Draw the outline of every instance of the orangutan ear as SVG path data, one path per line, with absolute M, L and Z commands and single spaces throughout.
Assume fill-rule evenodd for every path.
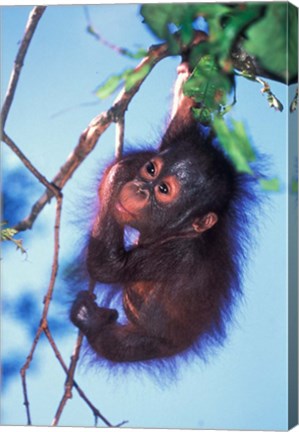
M 212 212 L 210 212 L 201 218 L 197 218 L 193 221 L 192 226 L 195 232 L 201 233 L 211 228 L 216 224 L 218 220 L 218 216 L 214 213 Z

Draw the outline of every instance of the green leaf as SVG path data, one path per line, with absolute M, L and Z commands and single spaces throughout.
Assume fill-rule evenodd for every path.
M 279 192 L 280 190 L 280 182 L 278 178 L 274 178 L 272 179 L 259 179 L 259 182 L 263 190 L 266 191 Z
M 196 3 L 192 5 L 194 10 L 194 14 L 197 16 L 201 16 L 208 20 L 215 18 L 213 17 L 218 17 L 218 18 L 225 15 L 231 11 L 231 8 L 225 5 L 226 4 L 216 3 L 215 4 L 209 3 Z
M 1 240 L 4 241 L 11 240 L 15 234 L 17 234 L 18 231 L 14 229 L 10 228 L 6 228 L 2 230 L 1 231 Z
M 147 56 L 148 52 L 148 51 L 142 48 L 139 49 L 135 52 L 132 51 L 126 48 L 119 48 L 119 53 L 126 57 L 130 58 L 131 59 L 139 59 L 144 57 Z
M 185 95 L 193 98 L 196 102 L 201 104 L 211 112 L 219 110 L 220 106 L 225 104 L 227 99 L 227 95 L 231 90 L 232 84 L 228 77 L 220 71 L 216 64 L 215 60 L 211 55 L 207 55 L 202 57 L 191 76 L 185 84 L 183 89 Z
M 192 111 L 194 115 L 194 118 L 199 122 L 204 125 L 210 125 L 210 124 L 212 120 L 212 113 L 206 108 L 192 108 Z
M 153 33 L 160 39 L 168 42 L 170 52 L 174 55 L 179 54 L 179 45 L 173 34 L 171 30 L 171 24 L 175 24 L 178 22 L 177 15 L 181 13 L 181 5 L 165 4 L 146 4 L 141 7 L 141 14 L 143 17 L 145 22 Z
M 153 4 L 147 4 L 142 6 L 140 12 L 143 17 L 145 22 L 156 36 L 162 40 L 166 40 L 169 34 L 169 30 L 168 25 L 170 21 L 172 5 L 170 4 L 159 4 L 161 5 Z
M 1 229 L 1 240 L 4 241 L 10 241 L 14 243 L 17 247 L 17 250 L 21 250 L 22 253 L 25 254 L 28 252 L 24 249 L 22 239 L 15 239 L 14 237 L 18 232 L 17 230 L 8 227 L 8 228 Z M 7 222 L 1 222 L 1 227 L 7 225 Z
M 140 59 L 147 56 L 148 52 L 146 49 L 142 48 L 139 49 L 135 52 L 129 51 L 128 57 L 129 56 L 131 58 L 136 59 Z
M 188 3 L 184 4 L 146 4 L 141 7 L 141 14 L 144 18 L 144 22 L 157 37 L 168 42 L 170 52 L 174 55 L 179 54 L 181 45 L 187 45 L 192 41 L 194 30 L 193 26 L 196 19 L 200 16 L 204 17 L 207 21 L 209 26 L 209 32 L 211 40 L 215 39 L 215 34 L 222 41 L 221 33 L 223 29 L 222 24 L 222 17 L 229 12 L 232 8 L 218 4 L 192 4 Z M 180 37 L 180 42 L 178 39 L 178 34 Z M 177 33 L 175 38 L 174 33 Z
M 111 76 L 104 84 L 97 89 L 96 94 L 100 99 L 104 99 L 108 97 L 117 90 L 119 86 L 125 83 L 125 90 L 130 91 L 134 87 L 136 83 L 143 79 L 147 76 L 151 69 L 151 64 L 146 63 L 137 69 L 126 69 L 123 73 L 116 75 Z
M 145 23 L 158 38 L 167 41 L 169 48 L 171 54 L 176 55 L 181 51 L 182 46 L 188 45 L 192 39 L 195 20 L 200 16 L 205 18 L 209 28 L 209 41 L 191 49 L 192 64 L 194 67 L 201 55 L 209 54 L 216 59 L 217 65 L 226 72 L 233 72 L 233 66 L 230 56 L 232 48 L 238 38 L 249 26 L 260 18 L 265 7 L 263 3 L 246 2 L 233 4 L 229 6 L 218 4 L 187 3 L 183 4 L 147 4 L 141 7 L 141 13 Z
M 250 24 L 258 19 L 261 15 L 263 7 L 260 3 L 248 3 L 237 3 L 228 7 L 224 5 L 207 4 L 205 5 L 198 3 L 196 9 L 197 15 L 203 16 L 207 21 L 209 28 L 209 41 L 192 50 L 193 61 L 200 53 L 205 54 L 209 54 L 217 59 L 218 66 L 225 71 L 232 71 L 232 61 L 230 58 L 231 51 L 234 44 L 239 36 Z
M 114 75 L 107 79 L 107 80 L 103 85 L 98 88 L 95 95 L 101 99 L 104 99 L 108 97 L 115 92 L 120 85 L 121 85 L 123 78 L 123 74 L 118 74 L 120 75 Z
M 238 171 L 246 173 L 253 174 L 253 170 L 250 166 L 250 162 L 253 162 L 256 158 L 254 151 L 251 146 L 248 138 L 246 134 L 244 126 L 240 123 L 235 121 L 230 129 L 225 122 L 222 117 L 217 116 L 214 120 L 213 125 L 214 128 L 220 143 L 224 149 L 231 159 L 235 166 Z
M 119 48 L 118 51 L 122 55 L 131 59 L 140 59 L 148 55 L 148 51 L 142 48 L 139 49 L 135 52 L 132 51 L 126 48 Z
M 282 78 L 287 82 L 296 76 L 298 66 L 298 16 L 296 12 L 296 8 L 289 3 L 285 2 L 272 2 L 267 5 L 265 17 L 249 28 L 246 34 L 247 40 L 244 45 L 246 51 L 258 59 L 259 63 L 266 69 Z
M 152 67 L 148 64 L 144 64 L 143 66 L 137 69 L 130 68 L 125 70 L 123 73 L 116 75 L 111 76 L 104 84 L 97 89 L 96 94 L 99 98 L 104 99 L 108 97 L 113 93 L 125 82 L 125 90 L 128 91 L 140 80 L 142 80 L 150 71 Z
M 256 159 L 256 155 L 248 137 L 243 123 L 238 121 L 232 120 L 233 128 L 234 128 L 234 132 L 233 132 L 239 144 L 239 148 L 241 152 L 244 156 L 248 162 L 254 162 Z
M 125 89 L 126 91 L 130 91 L 139 81 L 144 79 L 149 73 L 151 69 L 151 67 L 149 64 L 145 63 L 144 65 L 137 69 L 128 72 L 125 77 Z
M 193 39 L 194 31 L 192 24 L 192 19 L 189 19 L 191 20 L 182 23 L 181 31 L 180 33 L 182 41 L 182 42 L 184 45 L 188 45 L 192 40 Z
M 224 27 L 222 31 L 217 37 L 218 38 L 219 60 L 220 64 L 223 66 L 230 56 L 231 50 L 234 44 L 239 36 L 250 24 L 258 19 L 261 15 L 263 8 L 260 3 L 253 3 L 248 2 L 240 4 L 236 4 L 227 15 L 225 18 L 225 23 Z

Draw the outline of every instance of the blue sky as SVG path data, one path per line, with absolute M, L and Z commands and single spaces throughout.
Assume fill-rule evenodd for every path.
M 256 216 L 259 233 L 252 248 L 244 285 L 244 300 L 237 311 L 235 324 L 225 345 L 207 363 L 195 362 L 184 368 L 178 381 L 169 386 L 158 385 L 149 378 L 138 373 L 108 378 L 102 369 L 90 370 L 86 364 L 78 368 L 77 379 L 92 401 L 113 424 L 129 419 L 129 427 L 272 429 L 287 429 L 287 232 L 287 206 L 286 185 L 288 170 L 286 131 L 288 110 L 279 113 L 269 108 L 258 84 L 240 79 L 237 84 L 237 104 L 232 113 L 233 118 L 243 121 L 256 148 L 269 156 L 271 173 L 280 177 L 282 186 L 281 192 L 269 195 L 262 212 Z M 135 64 L 96 42 L 85 30 L 87 24 L 83 6 L 51 6 L 46 11 L 38 26 L 27 56 L 14 102 L 7 122 L 6 131 L 47 178 L 53 177 L 76 144 L 80 135 L 92 118 L 110 106 L 113 100 L 97 101 L 93 92 L 111 73 L 118 73 Z M 11 247 L 6 246 L 3 251 L 2 300 L 9 303 L 16 301 L 25 287 L 38 299 L 40 309 L 50 273 L 53 243 L 54 203 L 45 208 L 31 231 L 22 235 L 29 256 L 25 259 Z M 140 145 L 155 142 L 160 132 L 164 130 L 171 101 L 171 85 L 175 78 L 179 59 L 168 59 L 157 66 L 131 104 L 126 116 L 126 141 Z M 95 150 L 74 175 L 64 190 L 64 210 L 62 224 L 61 258 L 67 264 L 78 247 L 82 233 L 74 221 L 81 218 L 82 198 L 96 187 L 94 179 L 100 169 L 113 155 L 114 130 L 112 126 L 102 137 Z M 36 354 L 35 367 L 29 370 L 28 381 L 34 425 L 47 425 L 51 422 L 63 390 L 64 376 L 48 344 L 42 343 Z M 141 22 L 137 5 L 91 6 L 89 12 L 95 27 L 109 42 L 132 49 L 145 48 L 156 42 Z M 1 11 L 2 37 L 2 92 L 6 89 L 11 69 L 26 22 L 30 7 L 4 7 Z M 2 356 L 13 355 L 19 349 L 27 355 L 31 339 L 26 328 L 4 311 L 1 334 Z M 1 414 L 2 424 L 26 424 L 25 411 L 22 402 L 20 378 L 15 376 L 2 394 Z M 77 395 L 68 403 L 60 425 L 71 426 L 80 425 L 93 426 L 93 416 Z M 67 333 L 58 339 L 58 344 L 67 362 L 72 352 L 77 331 L 69 324 Z M 22 165 L 4 144 L 2 150 L 4 173 Z M 271 81 L 272 90 L 287 108 L 287 87 Z M 69 305 L 51 311 L 66 320 Z M 44 191 L 37 183 L 30 195 L 34 200 Z M 33 202 L 29 199 L 23 215 L 27 215 Z M 21 183 L 17 193 L 27 194 Z M 60 296 L 58 284 L 55 295 Z M 17 186 L 4 184 L 7 188 Z

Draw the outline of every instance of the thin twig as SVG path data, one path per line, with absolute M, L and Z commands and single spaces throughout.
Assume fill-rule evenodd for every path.
M 62 398 L 59 405 L 52 423 L 52 426 L 57 426 L 62 413 L 65 406 L 68 400 L 68 399 L 72 398 L 72 389 L 74 385 L 74 376 L 77 364 L 79 359 L 80 353 L 81 348 L 83 340 L 83 333 L 79 331 L 78 336 L 76 341 L 73 355 L 71 356 L 71 360 L 69 368 L 67 370 L 67 377 L 65 385 L 65 390 Z M 89 290 L 93 291 L 96 282 L 90 279 L 89 284 Z M 109 426 L 113 426 L 101 415 L 100 414 L 100 418 Z M 93 411 L 96 423 L 98 417 L 96 412 Z
M 122 90 L 111 108 L 107 111 L 102 113 L 94 118 L 80 136 L 79 142 L 64 164 L 51 182 L 61 190 L 82 162 L 95 147 L 100 137 L 109 126 L 123 117 L 124 113 L 127 109 L 130 102 L 139 89 L 146 77 L 142 77 L 129 91 Z M 22 231 L 31 228 L 37 217 L 47 203 L 52 199 L 53 195 L 51 191 L 47 191 L 37 200 L 28 216 L 14 227 L 17 231 Z M 136 70 L 148 63 L 150 70 L 160 61 L 168 55 L 167 44 L 161 44 L 150 49 L 148 55 L 136 68 Z
M 27 387 L 26 378 L 26 373 L 31 363 L 35 349 L 39 341 L 40 336 L 43 330 L 41 326 L 40 325 L 37 331 L 30 351 L 28 356 L 27 356 L 25 364 L 23 366 L 20 371 L 21 376 L 22 384 L 24 399 L 24 404 L 26 411 L 27 421 L 27 425 L 31 425 L 32 423 L 31 421 L 30 406 Z
M 72 388 L 73 386 L 75 369 L 78 361 L 80 350 L 82 345 L 83 337 L 83 333 L 79 332 L 73 355 L 71 356 L 71 360 L 70 365 L 68 369 L 68 373 L 67 378 L 65 385 L 65 390 L 63 396 L 59 405 L 52 423 L 52 426 L 57 426 L 62 413 L 65 406 L 68 400 L 68 399 L 72 398 Z
M 80 353 L 81 348 L 83 340 L 83 333 L 79 331 L 75 346 L 73 355 L 71 356 L 71 360 L 69 368 L 67 370 L 67 377 L 65 385 L 65 390 L 62 398 L 59 405 L 52 423 L 52 426 L 57 426 L 62 413 L 65 406 L 68 400 L 68 399 L 72 398 L 72 389 L 74 385 L 74 376 L 77 364 L 79 359 Z M 89 286 L 89 290 L 93 290 L 95 285 L 94 281 L 90 279 Z M 97 423 L 97 416 L 94 411 L 95 423 Z M 108 422 L 105 418 L 105 421 L 108 426 L 113 426 Z M 104 418 L 101 416 L 102 420 Z
M 10 108 L 14 97 L 24 60 L 31 41 L 39 21 L 44 12 L 46 8 L 45 6 L 37 6 L 32 9 L 30 14 L 26 25 L 25 32 L 24 36 L 21 43 L 16 57 L 14 67 L 10 79 L 7 92 L 5 98 L 2 108 L 1 113 L 1 118 L 0 123 L 3 131 L 5 126 L 5 125 Z
M 4 132 L 3 133 L 2 139 L 19 158 L 22 162 L 35 177 L 50 191 L 52 192 L 52 194 L 58 197 L 60 193 L 60 192 L 57 187 L 48 181 L 45 176 L 44 176 L 39 172 L 25 155 L 8 135 Z
M 73 385 L 76 389 L 80 397 L 82 398 L 92 411 L 94 416 L 101 419 L 107 426 L 112 426 L 111 424 L 100 412 L 92 403 L 87 397 L 75 380 L 74 379 L 73 384 Z M 58 360 L 66 374 L 68 374 L 68 369 L 57 346 L 51 333 L 49 328 L 47 326 L 44 330 L 44 332 Z
M 27 420 L 27 424 L 30 425 L 31 423 L 31 418 L 29 406 L 29 401 L 27 389 L 26 378 L 26 373 L 31 363 L 37 345 L 39 341 L 41 335 L 44 329 L 48 327 L 47 321 L 47 317 L 50 304 L 52 297 L 53 292 L 59 265 L 59 247 L 60 225 L 62 205 L 62 195 L 57 196 L 56 212 L 54 230 L 54 255 L 53 260 L 50 280 L 48 288 L 46 295 L 44 299 L 44 306 L 41 320 L 28 356 L 25 363 L 20 371 L 22 382 L 24 398 L 24 404 L 26 408 Z
M 127 49 L 116 45 L 103 38 L 103 36 L 97 31 L 95 29 L 92 23 L 89 12 L 88 7 L 89 6 L 84 6 L 84 9 L 87 22 L 87 32 L 93 36 L 99 42 L 104 46 L 117 53 L 118 54 L 123 55 L 127 57 L 134 57 L 131 52 Z

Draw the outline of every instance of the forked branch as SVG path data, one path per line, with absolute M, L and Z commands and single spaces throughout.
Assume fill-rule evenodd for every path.
M 24 404 L 26 408 L 27 418 L 27 424 L 30 425 L 31 423 L 31 419 L 29 403 L 26 380 L 26 373 L 31 363 L 37 345 L 39 341 L 41 335 L 46 328 L 48 328 L 47 318 L 48 312 L 52 297 L 56 279 L 58 270 L 59 263 L 60 231 L 60 226 L 62 206 L 62 195 L 57 197 L 56 212 L 54 230 L 54 255 L 52 265 L 51 275 L 49 284 L 48 289 L 46 295 L 44 299 L 44 305 L 41 320 L 28 356 L 25 363 L 21 369 L 20 373 L 21 373 L 23 389 L 24 399 Z

